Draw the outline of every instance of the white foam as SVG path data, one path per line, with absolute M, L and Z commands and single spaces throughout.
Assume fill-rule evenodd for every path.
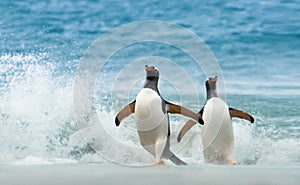
M 44 61 L 40 61 L 44 55 L 36 55 L 3 55 L 1 58 L 1 66 L 6 67 L 1 69 L 8 73 L 14 74 L 11 76 L 5 76 L 4 83 L 8 83 L 8 86 L 1 86 L 2 93 L 0 97 L 0 134 L 2 138 L 0 149 L 0 162 L 9 162 L 32 155 L 45 156 L 50 157 L 54 156 L 61 157 L 68 157 L 68 152 L 73 146 L 63 140 L 69 137 L 59 137 L 64 132 L 68 133 L 67 126 L 71 127 L 75 127 L 75 121 L 73 116 L 72 101 L 72 87 L 70 82 L 72 79 L 67 79 L 63 77 L 53 77 L 55 66 Z
M 291 165 L 295 166 L 296 165 L 300 165 L 300 155 L 299 157 L 300 151 L 300 142 L 299 140 L 291 139 L 283 139 L 274 142 L 270 145 L 264 154 L 258 159 L 257 164 L 258 165 Z
M 108 155 L 116 161 L 121 161 L 124 163 L 150 163 L 154 159 L 140 146 L 133 119 L 129 118 L 124 121 L 118 129 L 113 122 L 117 109 L 110 112 L 104 111 L 112 109 L 100 105 L 97 108 L 98 115 L 102 122 L 106 132 L 112 137 L 101 140 L 107 147 L 98 153 L 87 147 L 87 142 L 78 130 L 73 110 L 72 87 L 72 78 L 64 76 L 54 76 L 53 74 L 58 67 L 53 64 L 44 61 L 45 55 L 41 54 L 36 55 L 31 54 L 25 55 L 16 55 L 14 56 L 9 54 L 0 56 L 0 66 L 1 73 L 5 73 L 12 74 L 1 77 L 2 83 L 4 80 L 6 85 L 1 86 L 0 107 L 0 134 L 2 139 L 0 141 L 0 163 L 44 164 L 79 161 L 82 162 L 93 162 L 110 163 L 111 161 L 104 160 L 100 155 Z M 257 129 L 259 123 L 264 122 L 260 117 L 253 126 L 247 122 L 234 120 L 234 131 L 236 140 L 235 145 L 235 153 L 237 162 L 241 164 L 250 165 L 299 165 L 300 161 L 299 156 L 299 148 L 300 142 L 298 138 L 272 139 L 264 134 L 269 132 L 268 128 Z M 177 143 L 176 138 L 179 131 L 187 120 L 180 116 L 178 117 L 171 115 L 171 150 L 181 158 L 190 164 L 203 164 L 202 147 L 200 135 L 201 130 L 199 125 L 194 126 L 183 139 L 181 143 Z M 111 138 L 126 145 L 130 148 L 119 148 L 111 143 Z M 101 136 L 100 132 L 96 132 L 95 135 Z M 123 105 L 127 102 L 119 102 Z M 95 143 L 100 146 L 101 143 Z

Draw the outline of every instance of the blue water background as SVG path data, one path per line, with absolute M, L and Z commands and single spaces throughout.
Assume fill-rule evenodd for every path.
M 262 146 L 256 151 L 253 145 L 249 150 L 238 145 L 237 149 L 245 150 L 245 154 L 238 156 L 242 164 L 254 164 L 258 161 L 271 159 L 270 164 L 276 163 L 276 157 L 280 156 L 283 164 L 300 164 L 299 152 L 300 146 L 300 98 L 300 61 L 300 0 L 289 1 L 277 0 L 271 1 L 221 0 L 207 1 L 120 1 L 99 1 L 95 0 L 83 1 L 63 1 L 53 0 L 39 1 L 35 0 L 23 1 L 14 1 L 6 0 L 0 3 L 0 86 L 1 101 L 0 113 L 1 143 L 0 161 L 4 163 L 22 159 L 29 155 L 68 158 L 79 160 L 92 151 L 86 144 L 78 144 L 70 139 L 76 131 L 76 123 L 72 115 L 72 84 L 79 62 L 85 51 L 96 39 L 114 28 L 133 21 L 154 20 L 168 21 L 189 29 L 200 37 L 212 50 L 222 70 L 226 85 L 227 101 L 230 106 L 242 109 L 253 114 L 257 121 L 254 127 L 246 126 L 251 132 L 251 138 L 258 137 L 259 142 L 254 144 Z M 141 57 L 168 51 L 168 47 L 158 51 L 150 49 L 140 50 L 137 55 Z M 107 77 L 119 71 L 112 63 L 107 65 Z M 126 52 L 116 57 L 115 60 L 130 59 L 132 53 Z M 201 105 L 193 104 L 189 106 L 195 110 L 201 109 Z M 168 91 L 165 95 L 172 100 L 172 93 Z M 103 109 L 113 109 L 108 102 Z M 247 152 L 255 151 L 248 159 Z M 204 93 L 199 101 L 204 102 Z M 203 83 L 204 78 L 199 80 L 199 84 Z M 168 54 L 161 54 L 168 57 Z

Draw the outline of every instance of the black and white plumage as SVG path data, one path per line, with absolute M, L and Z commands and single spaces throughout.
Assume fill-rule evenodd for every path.
M 201 136 L 202 140 L 203 148 L 204 159 L 206 163 L 227 164 L 235 164 L 234 159 L 234 136 L 232 122 L 232 117 L 235 117 L 247 120 L 252 123 L 254 122 L 254 118 L 249 114 L 243 111 L 231 108 L 220 98 L 218 97 L 216 87 L 217 77 L 207 79 L 206 83 L 206 92 L 207 96 L 205 104 L 199 112 L 198 115 L 204 120 L 205 124 L 202 128 Z M 177 138 L 178 143 L 186 133 L 196 122 L 190 119 L 184 126 L 179 133 Z
M 171 103 L 163 99 L 160 95 L 158 88 L 159 72 L 157 68 L 153 66 L 147 66 L 146 64 L 145 69 L 147 74 L 146 79 L 144 86 L 137 95 L 136 99 L 132 102 L 119 111 L 115 118 L 115 122 L 118 127 L 121 121 L 126 117 L 133 113 L 135 117 L 137 130 L 141 144 L 147 151 L 153 155 L 157 164 L 163 163 L 163 159 L 170 159 L 174 164 L 179 165 L 185 165 L 186 163 L 180 159 L 173 153 L 170 150 L 170 127 L 169 122 L 168 113 L 175 114 L 181 114 L 190 118 L 203 124 L 203 120 L 197 116 L 197 114 L 186 108 L 182 106 Z

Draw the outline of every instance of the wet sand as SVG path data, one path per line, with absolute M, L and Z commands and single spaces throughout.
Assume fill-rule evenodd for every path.
M 191 185 L 189 184 L 208 185 L 293 185 L 299 185 L 300 181 L 300 167 L 282 166 L 196 166 L 162 166 L 140 167 L 129 167 L 116 165 L 98 164 L 57 164 L 53 165 L 4 165 L 0 166 L 0 179 L 1 185 L 52 185 L 56 185 L 60 184 L 65 185 L 69 184 L 76 185 L 88 185 L 117 184 L 124 185 L 128 184 L 133 185 L 144 185 L 149 184 L 153 185 L 180 184 Z

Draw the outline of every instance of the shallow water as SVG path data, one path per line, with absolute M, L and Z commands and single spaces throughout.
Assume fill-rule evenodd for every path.
M 279 185 L 283 184 L 294 185 L 298 184 L 300 169 L 296 167 L 289 167 L 285 166 L 275 167 L 266 166 L 260 167 L 252 167 L 238 166 L 234 167 L 222 166 L 190 166 L 186 167 L 162 166 L 138 168 L 128 168 L 114 165 L 92 164 L 77 164 L 75 165 L 53 165 L 43 166 L 39 165 L 31 166 L 1 166 L 0 169 L 3 173 L 0 173 L 1 182 L 5 184 L 17 184 L 25 182 L 29 184 L 82 184 L 99 184 L 99 182 L 113 184 L 135 184 L 142 181 L 145 184 L 180 184 L 184 183 L 193 184 L 213 184 L 217 185 L 222 184 L 227 184 L 236 185 L 243 184 L 247 185 L 258 184 L 266 184 Z

